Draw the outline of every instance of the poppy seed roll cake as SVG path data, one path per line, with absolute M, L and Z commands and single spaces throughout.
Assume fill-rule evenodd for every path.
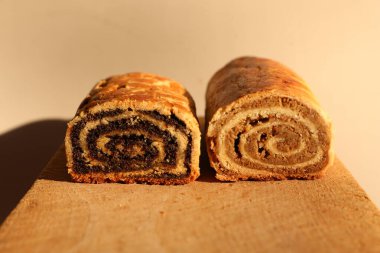
M 68 172 L 75 182 L 99 183 L 110 182 L 140 183 L 161 184 L 184 184 L 195 180 L 199 175 L 200 137 L 200 131 L 193 100 L 187 91 L 178 83 L 172 80 L 152 74 L 142 73 L 131 73 L 122 75 L 114 76 L 98 82 L 81 104 L 75 116 L 68 124 L 65 141 Z

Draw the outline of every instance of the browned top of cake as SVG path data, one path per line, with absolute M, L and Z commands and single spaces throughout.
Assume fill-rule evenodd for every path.
M 223 107 L 248 94 L 260 92 L 273 92 L 277 94 L 287 95 L 308 100 L 308 102 L 318 105 L 317 101 L 304 81 L 300 77 L 287 67 L 277 62 L 268 59 L 255 57 L 241 57 L 230 62 L 216 73 L 212 78 L 209 83 L 206 95 L 207 101 L 207 116 L 211 117 L 219 107 Z
M 195 115 L 195 103 L 189 94 L 183 86 L 173 80 L 153 74 L 143 73 L 129 73 L 127 74 L 113 76 L 98 82 L 81 104 L 78 109 L 77 114 L 99 104 L 113 100 L 121 100 L 148 101 L 152 103 L 159 103 L 163 106 L 176 107 L 185 112 L 188 111 Z

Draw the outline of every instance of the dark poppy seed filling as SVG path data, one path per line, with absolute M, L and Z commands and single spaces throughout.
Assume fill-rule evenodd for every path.
M 106 154 L 97 148 L 96 143 L 98 137 L 114 130 L 122 131 L 139 130 L 143 129 L 151 135 L 162 138 L 165 146 L 166 154 L 163 163 L 169 165 L 176 165 L 176 152 L 178 145 L 175 137 L 171 136 L 169 132 L 165 130 L 161 130 L 157 127 L 148 121 L 140 120 L 135 117 L 109 122 L 107 125 L 100 125 L 93 129 L 88 133 L 86 141 L 92 157 L 100 161 L 105 161 L 111 171 L 119 171 L 123 170 L 128 171 L 132 170 L 127 165 L 125 168 L 121 167 L 121 160 L 130 164 L 134 162 L 135 158 L 131 158 L 126 152 L 121 152 L 117 150 L 110 155 Z M 151 146 L 152 142 L 150 139 L 143 137 L 144 142 L 143 143 L 142 148 L 149 152 L 146 153 L 140 161 L 145 162 L 146 165 L 142 168 L 152 167 L 150 163 L 158 153 L 157 149 Z M 129 142 L 124 142 L 127 147 L 134 144 Z M 129 139 L 128 134 L 125 139 Z M 136 121 L 139 123 L 131 123 Z M 117 135 L 112 137 L 117 138 Z M 135 169 L 141 169 L 139 167 Z M 119 157 L 122 158 L 120 161 Z
M 171 114 L 170 117 L 161 114 L 157 111 L 139 111 L 139 112 L 152 117 L 156 119 L 161 120 L 165 122 L 170 125 L 174 125 L 178 130 L 186 134 L 187 136 L 187 145 L 185 157 L 185 166 L 190 172 L 191 158 L 192 142 L 192 138 L 191 134 L 187 131 L 186 124 L 186 123 L 179 119 L 175 114 Z
M 151 140 L 144 137 L 145 136 L 132 134 L 130 135 L 118 135 L 109 137 L 111 140 L 105 145 L 110 151 L 113 155 L 106 154 L 107 162 L 108 165 L 116 170 L 123 167 L 125 164 L 125 168 L 132 171 L 137 170 L 141 168 L 145 168 L 146 164 L 151 164 L 153 160 L 158 154 L 158 150 L 153 146 L 151 146 L 152 142 Z M 121 161 L 113 166 L 112 162 L 113 156 L 116 161 Z M 137 152 L 133 150 L 137 148 Z
M 70 137 L 73 148 L 73 169 L 76 173 L 83 174 L 91 172 L 128 172 L 151 169 L 158 166 L 162 169 L 176 167 L 178 143 L 176 137 L 172 135 L 169 131 L 160 129 L 160 128 L 147 119 L 142 119 L 137 116 L 131 116 L 128 118 L 122 118 L 110 121 L 106 124 L 101 123 L 95 127 L 89 130 L 86 136 L 86 142 L 91 159 L 98 161 L 102 165 L 92 164 L 85 159 L 80 143 L 80 134 L 85 127 L 87 122 L 99 120 L 103 118 L 117 116 L 123 114 L 126 110 L 118 109 L 91 114 L 89 113 L 86 117 L 76 123 L 73 127 Z M 187 138 L 187 144 L 185 154 L 184 165 L 187 172 L 179 175 L 168 172 L 161 173 L 159 177 L 168 178 L 183 178 L 188 176 L 190 172 L 191 161 L 192 139 L 191 133 L 187 129 L 185 123 L 173 114 L 169 116 L 163 115 L 156 111 L 137 111 L 140 113 L 156 120 L 162 121 L 169 125 L 174 126 L 176 130 L 184 133 Z M 162 141 L 165 156 L 162 161 L 157 161 L 160 152 L 154 144 L 154 139 Z M 104 146 L 107 150 L 106 152 L 98 147 L 97 141 L 101 137 L 105 137 L 107 141 Z M 148 177 L 157 177 L 159 175 L 152 174 Z

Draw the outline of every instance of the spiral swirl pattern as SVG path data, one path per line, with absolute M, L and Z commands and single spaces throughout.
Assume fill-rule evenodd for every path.
M 195 179 L 199 174 L 198 164 L 200 135 L 198 124 L 191 111 L 191 106 L 180 92 L 185 93 L 182 87 L 172 81 L 147 74 L 133 74 L 117 76 L 98 83 L 82 103 L 76 117 L 69 123 L 66 135 L 66 151 L 68 159 L 68 171 L 75 181 L 84 182 L 115 182 L 119 181 L 128 183 L 137 182 L 165 184 L 179 184 L 188 182 Z
M 208 134 L 208 140 L 215 159 L 214 166 L 219 166 L 219 178 L 223 179 L 225 173 L 229 178 L 242 179 L 255 178 L 262 179 L 305 178 L 304 171 L 308 172 L 307 178 L 319 173 L 321 168 L 325 167 L 328 161 L 328 156 L 326 150 L 329 146 L 329 134 L 324 126 L 324 122 L 317 112 L 309 108 L 304 104 L 294 99 L 274 96 L 252 101 L 224 114 L 224 116 L 210 122 Z
M 215 73 L 209 82 L 206 94 L 206 116 L 208 124 L 206 142 L 211 166 L 216 170 L 218 179 L 228 181 L 254 179 L 258 180 L 295 178 L 310 179 L 321 177 L 326 169 L 333 162 L 333 151 L 331 143 L 331 126 L 330 122 L 306 83 L 295 73 L 285 66 L 273 60 L 256 57 L 241 57 L 231 61 Z
M 116 171 L 125 172 L 136 175 L 144 175 L 153 171 L 156 167 L 164 168 L 167 175 L 173 174 L 173 176 L 179 175 L 184 176 L 188 175 L 190 169 L 189 165 L 191 154 L 191 135 L 187 133 L 183 122 L 176 117 L 163 131 L 160 127 L 169 123 L 159 119 L 164 117 L 157 112 L 139 112 L 139 113 L 118 109 L 89 115 L 75 124 L 71 133 L 71 142 L 74 148 L 74 171 L 78 173 L 97 172 L 114 172 Z

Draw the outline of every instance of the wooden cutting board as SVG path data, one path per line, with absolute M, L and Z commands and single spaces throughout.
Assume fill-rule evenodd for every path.
M 380 213 L 339 160 L 334 165 L 324 178 L 312 181 L 292 180 L 286 181 L 225 183 L 216 181 L 208 167 L 206 159 L 202 159 L 203 174 L 198 181 L 182 186 L 172 186 L 105 184 L 100 185 L 72 183 L 66 173 L 63 147 L 61 147 L 44 170 L 40 177 L 3 224 L 0 230 L 0 252 L 194 252 L 380 252 Z

